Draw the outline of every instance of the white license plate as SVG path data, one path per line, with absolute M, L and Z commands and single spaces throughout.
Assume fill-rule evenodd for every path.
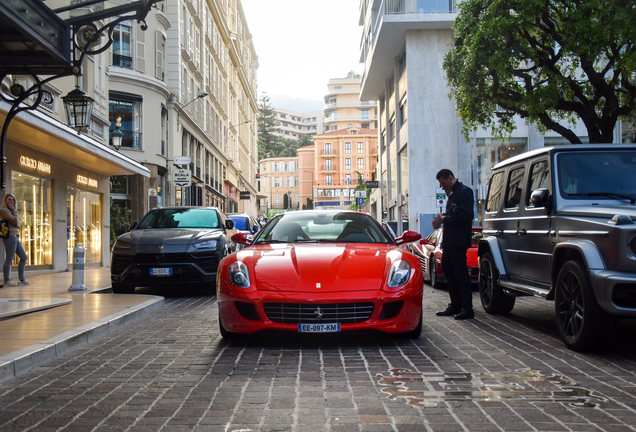
M 337 332 L 341 332 L 341 323 L 321 323 L 319 324 L 298 324 L 298 332 L 315 333 Z
M 172 275 L 172 268 L 151 268 L 150 271 L 150 275 L 155 276 L 168 276 Z

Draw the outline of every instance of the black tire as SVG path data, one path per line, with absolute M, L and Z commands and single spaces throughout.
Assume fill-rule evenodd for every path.
M 490 314 L 507 314 L 513 309 L 516 297 L 504 294 L 502 287 L 498 283 L 499 274 L 495 264 L 493 256 L 490 252 L 486 252 L 480 259 L 479 276 L 479 290 L 482 306 L 485 311 Z
M 420 317 L 419 321 L 417 325 L 414 329 L 409 332 L 405 334 L 407 338 L 412 339 L 418 339 L 420 336 L 422 331 L 423 323 L 423 310 L 420 315 Z
M 555 315 L 558 332 L 567 347 L 576 351 L 585 351 L 597 349 L 603 346 L 605 338 L 604 330 L 614 328 L 621 321 L 611 317 L 601 309 L 594 295 L 589 277 L 582 264 L 577 261 L 572 260 L 566 262 L 562 267 L 557 277 L 555 292 Z
M 120 294 L 133 294 L 135 291 L 135 286 L 133 286 L 126 284 L 112 282 L 112 289 L 113 293 Z
M 434 288 L 439 289 L 443 287 L 443 285 L 439 280 L 437 274 L 437 267 L 436 260 L 434 255 L 431 255 L 429 259 L 429 273 L 430 277 L 431 285 Z
M 219 318 L 219 323 L 220 333 L 223 339 L 231 339 L 236 337 L 237 336 L 235 333 L 227 331 L 224 327 L 220 318 L 220 315 Z

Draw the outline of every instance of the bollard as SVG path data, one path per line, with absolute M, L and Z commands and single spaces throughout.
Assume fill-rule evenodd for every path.
M 73 250 L 73 265 L 72 284 L 69 289 L 69 291 L 82 291 L 87 289 L 84 283 L 84 257 L 85 249 L 83 248 L 81 243 L 77 243 L 75 248 Z

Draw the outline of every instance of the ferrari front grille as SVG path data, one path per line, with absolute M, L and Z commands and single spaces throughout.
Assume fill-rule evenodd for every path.
M 263 306 L 268 319 L 274 322 L 291 324 L 306 323 L 339 323 L 344 324 L 366 322 L 371 316 L 374 309 L 374 304 L 370 302 L 363 303 L 316 304 L 267 303 Z

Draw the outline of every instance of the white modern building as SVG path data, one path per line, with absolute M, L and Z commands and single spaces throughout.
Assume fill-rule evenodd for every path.
M 372 196 L 372 208 L 378 208 L 377 218 L 384 217 L 402 224 L 400 215 L 409 219 L 410 228 L 424 235 L 431 231 L 430 220 L 438 211 L 435 188 L 440 187 L 434 176 L 442 168 L 451 169 L 460 181 L 474 188 L 477 198 L 476 224 L 479 224 L 481 200 L 485 195 L 490 168 L 498 162 L 520 153 L 547 145 L 566 144 L 566 140 L 552 132 L 542 136 L 535 126 L 519 122 L 511 140 L 503 143 L 484 130 L 477 130 L 468 142 L 462 137 L 460 121 L 456 114 L 454 101 L 448 98 L 449 90 L 442 65 L 452 40 L 452 26 L 457 16 L 457 5 L 461 0 L 361 0 L 359 24 L 363 26 L 360 60 L 366 66 L 361 81 L 360 100 L 379 100 L 379 142 L 378 175 L 381 187 Z M 580 124 L 576 133 L 585 141 L 587 132 Z
M 323 133 L 323 111 L 321 110 L 303 113 L 281 108 L 273 108 L 276 118 L 278 124 L 278 128 L 274 135 L 284 138 L 292 139 L 296 140 L 305 135 L 312 136 Z
M 325 132 L 354 128 L 367 129 L 377 129 L 377 104 L 376 100 L 367 101 L 365 100 L 360 100 L 360 88 L 361 76 L 350 71 L 345 78 L 334 78 L 329 80 L 328 85 L 328 93 L 324 98 L 324 116 Z

